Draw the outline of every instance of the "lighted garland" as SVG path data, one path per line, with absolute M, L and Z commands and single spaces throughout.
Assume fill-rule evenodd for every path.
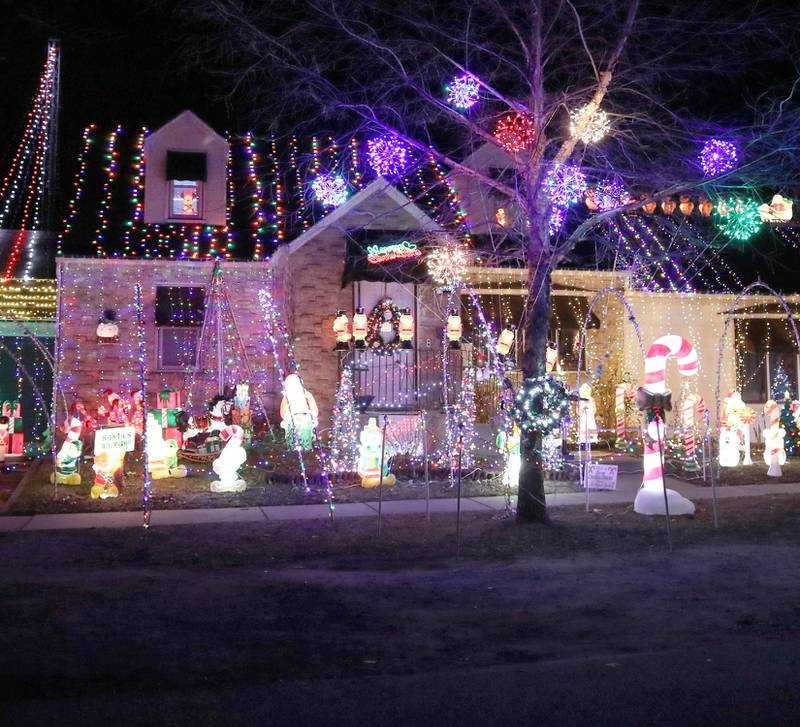
M 365 339 L 365 343 L 368 348 L 379 350 L 394 351 L 399 345 L 399 325 L 401 312 L 398 306 L 389 298 L 385 298 L 377 303 L 370 313 L 367 320 L 367 333 Z M 386 344 L 380 336 L 380 330 L 383 322 L 391 322 L 394 332 L 394 339 Z M 390 318 L 385 318 L 388 312 Z
M 463 75 L 454 77 L 450 84 L 446 88 L 448 93 L 447 98 L 448 102 L 457 108 L 466 110 L 472 107 L 479 99 L 479 85 L 477 79 L 469 73 Z
M 498 144 L 507 152 L 514 153 L 527 149 L 532 145 L 535 135 L 534 121 L 530 115 L 517 112 L 507 112 L 498 121 L 495 127 L 494 136 Z
M 762 221 L 758 208 L 758 204 L 755 200 L 746 198 L 730 198 L 719 202 L 717 206 L 717 213 L 719 218 L 715 226 L 726 236 L 742 242 L 747 241 L 755 235 L 761 227 Z
M 522 431 L 542 433 L 549 432 L 559 427 L 562 421 L 569 415 L 570 403 L 569 395 L 563 383 L 549 374 L 545 374 L 532 378 L 528 378 L 523 381 L 515 396 L 511 412 L 513 418 Z

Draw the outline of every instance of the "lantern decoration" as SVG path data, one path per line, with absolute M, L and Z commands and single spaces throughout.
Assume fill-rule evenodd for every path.
M 216 459 L 212 462 L 212 469 L 219 479 L 212 482 L 210 486 L 211 491 L 217 493 L 234 493 L 243 492 L 246 488 L 246 481 L 239 474 L 239 470 L 246 463 L 247 455 L 243 445 L 244 441 L 244 431 L 237 425 L 228 425 L 220 434 L 221 439 L 226 443 Z
M 472 261 L 473 256 L 468 247 L 449 238 L 443 245 L 436 246 L 429 251 L 426 256 L 427 269 L 430 276 L 437 285 L 454 290 L 458 288 L 466 273 L 467 269 Z
M 385 486 L 393 486 L 396 481 L 395 475 L 388 473 L 389 467 L 390 452 L 383 447 L 383 432 L 377 425 L 375 417 L 370 417 L 360 434 L 360 443 L 358 467 L 362 487 L 367 488 L 378 487 L 381 483 Z M 381 471 L 381 462 L 383 458 L 383 471 Z
M 705 176 L 708 177 L 714 177 L 733 170 L 738 165 L 738 149 L 736 145 L 730 142 L 719 139 L 709 139 L 703 146 L 699 155 L 699 163 Z
M 79 419 L 72 417 L 65 422 L 61 429 L 66 432 L 66 438 L 56 455 L 56 468 L 55 479 L 57 484 L 76 485 L 81 484 L 81 477 L 79 469 L 79 464 L 82 448 L 82 443 L 80 439 L 82 424 Z M 51 475 L 51 482 L 54 476 Z
M 691 215 L 695 207 L 694 203 L 688 195 L 681 195 L 679 207 L 680 211 L 683 215 L 687 217 Z
M 563 419 L 568 418 L 570 398 L 563 383 L 549 374 L 536 377 L 525 379 L 517 392 L 512 406 L 511 413 L 514 420 L 523 432 L 533 432 L 546 433 L 559 427 Z
M 629 196 L 622 184 L 613 179 L 606 178 L 601 180 L 595 185 L 593 199 L 597 207 L 601 211 L 607 211 L 623 205 L 628 200 Z
M 448 313 L 446 334 L 451 349 L 460 349 L 460 342 L 463 332 L 463 327 L 460 315 L 458 313 L 455 309 L 451 309 Z
M 716 223 L 717 228 L 728 237 L 745 243 L 758 232 L 762 225 L 762 221 L 758 206 L 754 200 L 747 198 L 730 198 L 720 202 L 716 208 L 720 219 Z
M 409 160 L 409 151 L 407 145 L 395 136 L 389 135 L 383 135 L 370 139 L 367 143 L 367 157 L 372 170 L 378 175 L 389 178 L 401 176 L 408 166 Z
M 117 316 L 116 311 L 109 309 L 103 312 L 103 316 L 99 320 L 96 330 L 96 342 L 102 344 L 119 342 L 119 328 L 116 319 Z
M 535 129 L 532 117 L 530 115 L 517 112 L 506 112 L 498 121 L 494 130 L 494 136 L 498 144 L 506 151 L 510 153 L 516 153 L 529 148 L 533 143 L 535 136 Z
M 698 207 L 700 214 L 704 217 L 710 217 L 713 211 L 713 204 L 709 199 L 704 197 L 700 199 L 698 203 Z
M 414 334 L 414 318 L 411 312 L 410 308 L 404 308 L 399 317 L 399 329 L 400 347 L 403 349 L 412 349 L 412 342 Z
M 352 333 L 356 348 L 365 349 L 365 341 L 368 330 L 367 317 L 363 307 L 358 307 L 353 317 L 353 328 Z
M 662 212 L 667 215 L 671 215 L 675 212 L 677 205 L 674 199 L 670 197 L 662 199 L 661 206 Z
M 308 450 L 312 448 L 314 429 L 318 426 L 319 411 L 313 396 L 305 387 L 299 375 L 293 373 L 286 376 L 283 385 L 283 395 L 280 406 L 281 426 L 285 431 L 286 441 L 289 446 L 299 450 Z
M 512 325 L 503 329 L 498 338 L 496 345 L 496 351 L 499 356 L 504 357 L 509 354 L 514 343 L 516 326 Z
M 336 340 L 334 350 L 347 350 L 350 339 L 350 333 L 348 329 L 348 319 L 344 310 L 338 310 L 336 317 L 333 322 L 333 330 Z
M 316 176 L 311 183 L 311 187 L 316 198 L 323 204 L 333 207 L 337 207 L 344 203 L 347 199 L 348 192 L 345 180 L 339 175 L 331 173 L 323 173 Z
M 475 105 L 479 99 L 479 85 L 477 79 L 471 74 L 468 73 L 455 77 L 446 88 L 447 92 L 447 101 L 456 108 L 464 110 L 468 109 Z
M 651 200 L 642 205 L 643 210 L 648 214 L 653 214 L 655 211 L 657 206 L 657 202 L 651 199 Z M 649 199 L 647 198 L 651 195 L 646 194 L 642 194 L 639 199 L 641 200 Z
M 779 194 L 775 194 L 769 204 L 765 203 L 759 206 L 758 209 L 762 221 L 767 222 L 786 222 L 792 220 L 793 208 L 793 204 L 792 200 L 785 198 Z
M 547 174 L 544 184 L 545 190 L 552 203 L 561 207 L 566 207 L 580 200 L 583 196 L 588 186 L 587 179 L 578 165 L 568 164 L 555 164 Z
M 607 113 L 597 108 L 590 102 L 585 106 L 570 112 L 570 122 L 569 131 L 571 136 L 580 140 L 587 144 L 600 142 L 610 130 L 610 122 Z

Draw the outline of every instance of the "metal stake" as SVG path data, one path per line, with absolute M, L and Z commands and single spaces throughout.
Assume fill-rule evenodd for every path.
M 385 448 L 386 432 L 388 424 L 388 416 L 384 415 L 382 438 L 382 444 L 379 477 L 379 492 L 378 515 L 378 535 L 380 538 L 382 531 L 382 495 L 383 489 Z
M 421 419 L 423 438 L 424 464 L 424 472 L 426 488 L 426 518 L 428 523 L 430 523 L 430 477 L 428 455 L 428 438 L 426 416 L 424 410 L 421 414 Z
M 458 464 L 457 477 L 457 557 L 460 557 L 461 539 L 461 472 L 463 445 L 463 423 L 459 423 L 459 434 L 457 442 L 457 449 L 458 453 L 457 462 Z

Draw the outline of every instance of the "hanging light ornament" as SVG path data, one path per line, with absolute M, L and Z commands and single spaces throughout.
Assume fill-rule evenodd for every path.
M 564 164 L 556 164 L 550 170 L 545 180 L 545 190 L 553 203 L 562 207 L 566 207 L 580 200 L 588 186 L 586 177 L 578 165 Z
M 348 193 L 347 185 L 344 179 L 339 175 L 331 173 L 324 173 L 316 176 L 311 183 L 312 190 L 316 198 L 322 203 L 329 206 L 337 207 L 346 201 Z
M 682 214 L 686 216 L 690 216 L 694 210 L 695 204 L 688 195 L 682 195 L 680 198 L 679 208 Z
M 600 142 L 610 130 L 610 123 L 607 113 L 599 109 L 595 109 L 591 103 L 583 107 L 570 112 L 570 125 L 569 130 L 572 137 L 580 140 L 587 144 Z
M 494 135 L 497 142 L 506 152 L 517 153 L 530 147 L 535 137 L 535 129 L 532 117 L 530 115 L 517 112 L 506 112 L 498 121 L 495 127 Z
M 699 163 L 706 177 L 712 177 L 721 175 L 734 169 L 738 163 L 738 150 L 736 145 L 730 142 L 715 138 L 705 142 L 699 155 Z
M 754 200 L 746 198 L 729 198 L 725 200 L 721 200 L 717 207 L 717 213 L 720 219 L 716 223 L 717 228 L 725 235 L 733 239 L 743 242 L 747 241 L 755 235 L 761 227 L 762 221 L 758 209 L 758 203 Z
M 661 208 L 664 214 L 671 215 L 675 212 L 677 205 L 675 201 L 672 197 L 667 197 L 662 200 L 661 204 Z
M 336 344 L 334 350 L 348 350 L 351 335 L 349 330 L 348 319 L 345 310 L 338 310 L 336 317 L 333 322 L 333 331 L 336 338 Z
M 389 135 L 384 135 L 370 139 L 367 143 L 367 155 L 369 163 L 375 173 L 388 178 L 401 176 L 408 166 L 409 156 L 408 146 L 396 137 Z
M 446 335 L 449 341 L 449 347 L 452 349 L 460 349 L 460 341 L 463 331 L 463 327 L 460 315 L 458 313 L 455 309 L 451 309 L 448 314 Z
M 613 179 L 606 178 L 599 181 L 595 186 L 592 198 L 597 207 L 601 211 L 607 211 L 623 205 L 627 202 L 629 195 L 622 184 Z
M 360 306 L 356 309 L 356 312 L 353 317 L 352 328 L 352 333 L 356 348 L 362 349 L 365 348 L 365 341 L 368 331 L 368 319 L 364 308 Z
M 449 288 L 458 288 L 472 260 L 472 256 L 467 246 L 450 239 L 445 244 L 432 248 L 427 254 L 426 259 L 428 272 L 430 276 L 437 285 Z
M 561 229 L 565 223 L 567 211 L 564 207 L 557 206 L 553 206 L 548 221 L 548 232 L 551 237 L 555 236 Z
M 448 102 L 457 108 L 466 110 L 472 107 L 479 99 L 479 85 L 477 79 L 472 75 L 468 73 L 460 76 L 456 76 L 446 88 L 448 94 L 447 97 Z

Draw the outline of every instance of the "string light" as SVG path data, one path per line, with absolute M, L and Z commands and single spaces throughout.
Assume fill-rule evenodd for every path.
M 494 130 L 494 136 L 498 144 L 507 152 L 516 153 L 529 148 L 533 143 L 535 136 L 535 129 L 533 119 L 530 115 L 517 112 L 507 112 L 498 121 Z
M 698 160 L 705 177 L 714 177 L 733 170 L 738 165 L 738 148 L 734 143 L 715 138 L 705 142 L 699 154 Z
M 312 180 L 311 186 L 315 196 L 322 204 L 336 207 L 342 204 L 347 200 L 348 192 L 346 183 L 341 176 L 331 173 L 325 173 L 319 175 Z
M 610 130 L 610 122 L 607 113 L 595 107 L 592 102 L 583 107 L 570 112 L 570 120 L 569 131 L 571 136 L 580 140 L 587 144 L 596 143 L 602 140 Z
M 409 164 L 409 151 L 407 146 L 395 136 L 383 135 L 367 140 L 367 157 L 371 168 L 376 174 L 390 179 L 401 176 Z
M 755 200 L 747 198 L 735 198 L 731 197 L 718 203 L 716 211 L 718 216 L 716 224 L 717 228 L 728 237 L 745 243 L 756 234 L 763 224 L 758 208 L 758 204 Z

